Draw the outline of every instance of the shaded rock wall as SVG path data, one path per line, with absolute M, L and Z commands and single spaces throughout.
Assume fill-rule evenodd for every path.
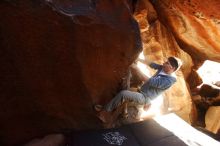
M 91 108 L 94 103 L 106 103 L 120 88 L 121 78 L 125 76 L 128 67 L 136 57 L 141 48 L 141 45 L 138 26 L 132 16 L 132 1 L 130 2 L 116 0 L 110 1 L 92 1 L 88 0 L 80 1 L 73 1 L 67 0 L 63 1 L 57 0 L 43 1 L 26 0 L 22 1 L 1 1 L 0 4 L 0 67 L 0 102 L 1 106 L 0 115 L 0 145 L 11 145 L 50 132 L 54 132 L 69 128 L 79 129 L 98 128 L 100 124 Z

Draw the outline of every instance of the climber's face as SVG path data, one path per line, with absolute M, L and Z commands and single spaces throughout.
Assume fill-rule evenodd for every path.
M 172 66 L 169 61 L 167 61 L 163 63 L 163 71 L 168 74 L 170 74 L 174 72 L 175 71 L 175 67 Z

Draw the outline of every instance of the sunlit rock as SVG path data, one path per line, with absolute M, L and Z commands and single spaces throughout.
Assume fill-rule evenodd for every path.
M 150 51 L 155 53 L 148 53 L 152 59 L 153 60 L 157 60 L 158 63 L 163 63 L 161 62 L 167 61 L 165 59 L 170 56 L 175 56 L 180 58 L 183 62 L 182 70 L 181 70 L 176 73 L 177 77 L 177 83 L 167 91 L 165 92 L 164 96 L 164 103 L 165 109 L 172 109 L 181 117 L 185 120 L 190 123 L 191 119 L 189 119 L 189 115 L 191 114 L 192 105 L 191 101 L 191 97 L 188 90 L 187 85 L 185 81 L 184 74 L 187 78 L 192 65 L 192 61 L 189 55 L 184 52 L 180 49 L 171 33 L 169 33 L 163 25 L 158 22 L 154 26 L 153 24 L 152 32 L 155 36 L 152 42 L 153 47 L 149 46 L 149 47 L 144 49 L 145 53 Z M 159 44 L 157 45 L 154 44 Z M 161 46 L 159 47 L 156 46 Z
M 207 112 L 205 117 L 206 129 L 213 132 L 213 133 L 217 133 L 220 129 L 220 123 L 219 119 L 220 111 L 220 106 L 213 106 L 209 108 Z
M 201 0 L 189 0 L 191 1 L 183 0 L 151 0 L 155 7 L 158 15 L 163 24 L 167 26 L 173 33 L 180 46 L 193 57 L 194 61 L 197 62 L 203 61 L 207 59 L 220 62 L 220 54 L 219 56 L 220 50 L 220 16 L 218 12 L 220 5 L 220 1 L 215 1 L 209 0 L 205 1 Z

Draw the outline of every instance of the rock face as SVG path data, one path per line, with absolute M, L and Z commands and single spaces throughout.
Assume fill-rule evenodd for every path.
M 220 1 L 216 1 L 208 0 L 207 1 L 199 0 L 152 0 L 158 14 L 163 23 L 172 31 L 178 43 L 181 47 L 183 49 L 191 55 L 195 62 L 198 62 L 206 60 L 220 61 L 220 54 L 219 56 L 220 48 L 220 40 L 219 42 L 220 34 L 220 16 L 217 12 L 220 6 Z
M 210 60 L 220 62 L 220 54 L 219 56 L 220 48 L 220 16 L 217 12 L 220 6 L 220 1 L 216 1 L 188 0 L 151 0 L 152 3 L 157 12 L 159 20 L 171 31 L 181 49 L 188 53 L 192 57 L 194 66 L 189 67 L 188 68 L 188 73 L 184 72 L 184 76 L 185 76 L 188 82 L 190 89 L 193 89 L 197 86 L 201 84 L 201 79 L 199 82 L 199 77 L 196 77 L 195 70 L 202 65 L 205 60 Z M 196 108 L 193 106 L 191 114 L 193 118 L 192 123 L 193 123 L 198 113 Z M 214 126 L 218 121 L 213 122 L 208 122 L 210 127 Z M 210 110 L 209 115 L 214 111 Z M 193 71 L 189 68 L 193 67 Z M 192 90 L 192 94 L 195 92 Z M 212 132 L 216 132 L 216 130 Z
M 161 64 L 168 56 L 176 56 L 182 59 L 184 64 L 181 70 L 177 73 L 178 81 L 171 89 L 164 94 L 164 113 L 169 108 L 174 109 L 176 113 L 186 121 L 190 123 L 196 118 L 196 110 L 187 87 L 194 88 L 202 82 L 194 71 L 207 59 L 220 62 L 220 28 L 220 16 L 218 12 L 220 1 L 184 0 L 72 0 L 25 0 L 21 1 L 3 0 L 0 4 L 0 83 L 0 145 L 9 145 L 20 144 L 34 137 L 54 132 L 59 132 L 65 129 L 92 129 L 100 128 L 101 124 L 95 116 L 92 106 L 96 103 L 105 104 L 122 88 L 122 81 L 126 75 L 129 66 L 135 59 L 143 48 L 145 56 Z M 213 123 L 206 120 L 211 128 Z M 213 112 L 212 108 L 209 113 Z M 214 124 L 218 123 L 217 119 Z
M 144 0 L 144 4 L 140 2 L 138 7 L 136 11 L 135 16 L 140 26 L 142 39 L 144 56 L 149 59 L 154 61 L 160 64 L 164 62 L 168 57 L 173 56 L 179 57 L 184 63 L 182 70 L 177 73 L 177 83 L 170 89 L 165 92 L 164 97 L 164 102 L 160 112 L 164 113 L 168 112 L 168 109 L 172 109 L 181 117 L 186 121 L 190 123 L 192 118 L 191 114 L 192 106 L 191 97 L 187 87 L 187 83 L 186 83 L 184 78 L 187 78 L 190 73 L 190 69 L 193 65 L 192 59 L 188 54 L 181 50 L 174 37 L 171 32 L 168 31 L 166 27 L 157 20 L 154 11 L 151 9 L 152 5 L 148 2 Z M 154 21 L 150 21 L 145 18 L 153 18 L 154 15 Z M 151 71 L 152 76 L 154 71 Z
M 92 109 L 93 103 L 106 103 L 120 88 L 120 83 L 125 75 L 128 67 L 134 60 L 141 48 L 141 43 L 138 26 L 132 16 L 132 4 L 121 0 L 105 1 L 76 0 L 78 1 L 64 0 L 36 1 L 32 0 L 16 1 L 8 1 L 4 0 L 0 2 L 0 65 L 0 102 L 1 106 L 0 115 L 0 125 L 1 145 L 10 145 L 20 143 L 26 140 L 49 132 L 58 131 L 68 128 L 81 129 L 95 128 L 100 127 L 100 123 L 98 122 Z
M 220 112 L 220 106 L 211 106 L 208 110 L 205 117 L 206 129 L 215 133 L 218 133 L 220 128 L 220 122 L 218 116 L 219 118 Z
M 167 57 L 171 56 L 175 56 L 180 58 L 184 61 L 185 58 L 187 60 L 185 65 L 192 66 L 192 62 L 190 56 L 182 51 L 178 46 L 175 41 L 172 35 L 165 28 L 161 23 L 157 22 L 152 26 L 152 32 L 154 37 L 145 45 L 142 46 L 147 47 L 148 48 L 144 48 L 144 50 L 145 54 L 149 54 L 151 55 L 146 55 L 147 58 L 151 58 L 151 60 L 158 60 L 155 62 L 159 63 L 163 63 Z M 190 120 L 189 116 L 191 113 L 192 106 L 190 93 L 189 92 L 187 88 L 187 85 L 184 79 L 184 76 L 183 71 L 188 69 L 183 66 L 181 71 L 179 71 L 175 74 L 177 74 L 177 83 L 168 90 L 167 90 L 163 96 L 164 96 L 164 107 L 165 113 L 168 108 L 176 110 L 176 113 L 185 120 L 190 123 L 191 119 Z M 159 34 L 163 31 L 163 35 Z

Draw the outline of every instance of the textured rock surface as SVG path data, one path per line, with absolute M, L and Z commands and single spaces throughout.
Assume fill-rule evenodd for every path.
M 207 112 L 205 117 L 206 129 L 215 133 L 218 133 L 220 129 L 220 122 L 219 118 L 220 112 L 220 106 L 213 106 L 209 108 Z
M 166 57 L 174 55 L 182 59 L 184 64 L 181 71 L 177 73 L 178 81 L 171 89 L 164 94 L 165 99 L 163 112 L 167 112 L 168 107 L 174 109 L 179 116 L 189 123 L 197 117 L 196 109 L 192 102 L 185 78 L 192 89 L 202 82 L 191 68 L 197 69 L 204 60 L 208 59 L 220 62 L 220 31 L 220 17 L 219 12 L 220 2 L 216 1 L 189 0 L 151 0 L 152 4 L 147 0 L 93 0 L 25 0 L 21 1 L 3 0 L 0 4 L 0 93 L 0 102 L 1 106 L 0 115 L 0 145 L 10 145 L 23 142 L 37 136 L 41 136 L 48 133 L 57 132 L 67 129 L 83 129 L 100 128 L 101 124 L 96 118 L 92 108 L 93 103 L 106 103 L 122 88 L 121 82 L 127 72 L 128 67 L 135 59 L 143 46 L 145 56 L 159 63 L 163 62 Z M 138 22 L 139 27 L 134 19 L 132 13 Z
M 199 62 L 207 59 L 220 62 L 220 54 L 219 56 L 220 48 L 220 40 L 219 42 L 220 34 L 220 16 L 217 12 L 220 6 L 220 1 L 214 1 L 210 0 L 206 1 L 200 0 L 189 0 L 191 1 L 183 0 L 152 0 L 160 18 L 165 25 L 172 31 L 176 39 L 182 48 L 192 56 L 195 62 Z
M 201 79 L 195 74 L 195 70 L 199 68 L 205 60 L 210 60 L 220 62 L 220 20 L 220 16 L 217 12 L 220 6 L 220 1 L 214 1 L 210 0 L 206 1 L 198 0 L 151 0 L 152 3 L 157 12 L 159 20 L 172 32 L 177 42 L 182 49 L 188 53 L 189 53 L 193 60 L 193 68 L 192 73 L 190 67 L 187 68 L 188 73 L 184 72 L 184 76 L 189 78 L 187 80 L 189 84 L 190 90 L 191 88 L 193 93 L 195 87 L 201 84 Z M 193 106 L 191 114 L 192 118 L 192 123 L 194 123 L 197 115 L 197 110 L 195 106 Z
M 0 49 L 1 47 L 0 56 L 0 102 L 1 106 L 0 115 L 0 129 L 1 145 L 8 145 L 22 142 L 32 137 L 38 136 L 46 133 L 68 128 L 84 129 L 101 127 L 92 109 L 93 103 L 105 103 L 111 98 L 120 87 L 120 83 L 129 65 L 134 60 L 141 48 L 138 26 L 132 16 L 132 12 L 125 1 L 116 0 L 110 1 L 97 1 L 83 0 L 74 1 L 68 0 L 62 1 L 58 0 L 42 1 L 27 0 L 21 1 L 0 1 Z
M 185 69 L 186 75 L 190 72 L 187 73 L 188 67 L 192 66 L 192 61 L 189 55 L 182 51 L 178 46 L 171 33 L 168 32 L 163 25 L 158 22 L 153 25 L 152 29 L 153 37 L 150 42 L 143 46 L 148 47 L 144 49 L 145 54 L 151 54 L 145 56 L 153 60 L 157 60 L 158 63 L 163 63 L 161 62 L 167 61 L 165 59 L 170 56 L 175 56 L 181 58 L 185 64 L 182 68 L 182 70 L 176 73 L 177 77 L 177 81 L 175 85 L 170 89 L 165 92 L 164 97 L 164 106 L 165 106 L 164 112 L 170 108 L 176 110 L 176 113 L 185 120 L 190 123 L 191 121 L 190 116 L 192 107 L 191 98 L 190 94 L 187 88 L 187 85 L 185 81 L 183 72 Z M 149 53 L 152 52 L 154 53 Z
M 147 19 L 149 14 L 150 15 L 154 14 L 152 9 L 152 5 L 144 1 L 146 5 L 142 5 L 138 7 L 135 17 L 137 20 L 140 26 L 143 45 L 143 51 L 145 57 L 158 63 L 163 63 L 167 57 L 171 56 L 175 56 L 180 58 L 184 63 L 182 70 L 177 73 L 177 78 L 178 80 L 176 84 L 164 94 L 164 104 L 162 109 L 162 113 L 168 112 L 168 108 L 173 110 L 181 117 L 186 121 L 190 123 L 193 116 L 188 116 L 191 115 L 192 106 L 191 97 L 187 87 L 187 83 L 186 83 L 184 78 L 187 78 L 190 73 L 193 63 L 191 58 L 188 54 L 181 50 L 173 36 L 171 32 L 170 32 L 158 21 L 151 22 Z M 156 18 L 155 14 L 153 18 Z M 153 71 L 150 72 L 153 74 Z

